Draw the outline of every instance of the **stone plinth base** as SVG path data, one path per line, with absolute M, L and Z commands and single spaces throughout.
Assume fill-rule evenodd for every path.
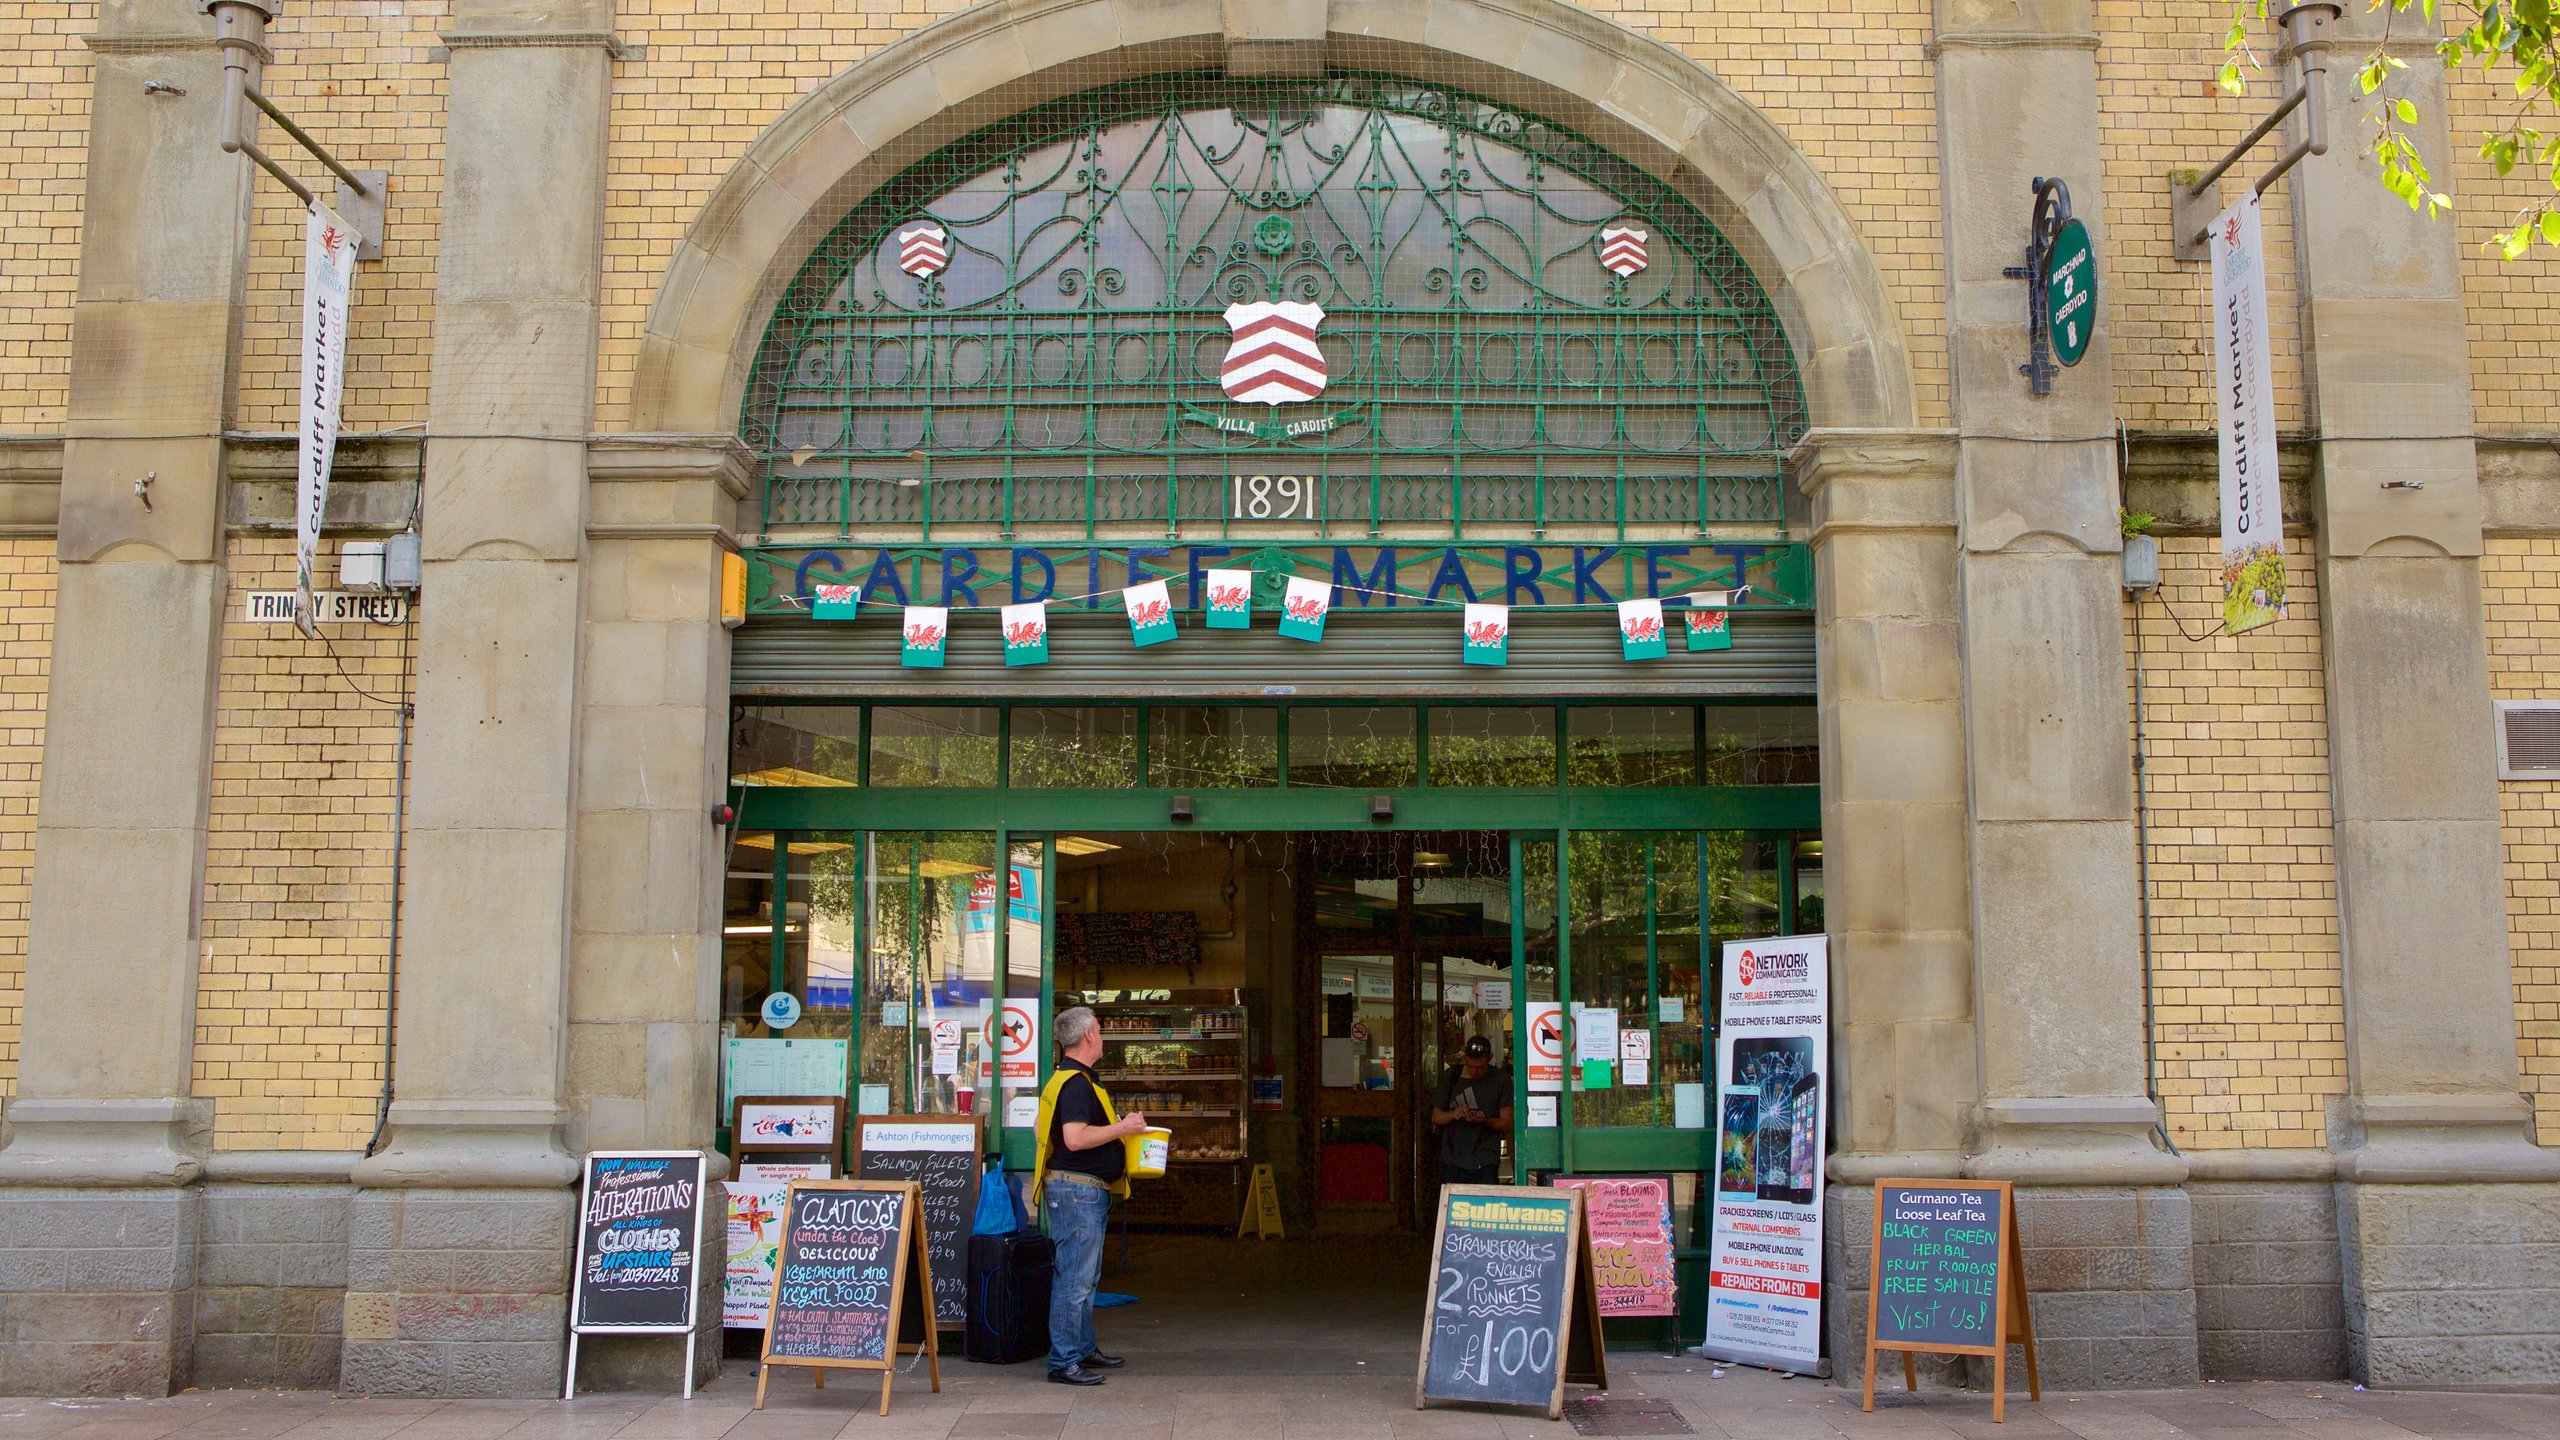
M 2194 1224 L 2198 1343 L 2202 1374 L 2213 1379 L 2336 1379 L 2345 1373 L 2345 1326 L 2336 1202 L 2331 1183 L 2324 1180 L 2193 1182 L 2188 1189 Z
M 464 1398 L 557 1396 L 562 1383 L 574 1194 L 571 1190 L 500 1190 L 364 1189 L 354 1194 L 344 1310 L 344 1346 L 337 1387 L 346 1394 Z
M 2375 1387 L 2498 1388 L 2560 1386 L 2560 1184 L 2401 1185 L 2349 1182 L 2336 1186 L 2338 1220 L 2345 1260 L 2344 1284 L 2348 1370 L 2353 1379 Z
M 0 1395 L 164 1395 L 192 1384 L 200 1192 L 192 1188 L 95 1189 L 0 1188 Z

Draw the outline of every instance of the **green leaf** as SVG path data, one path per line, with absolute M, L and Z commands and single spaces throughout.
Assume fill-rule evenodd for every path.
M 2539 230 L 2543 240 L 2555 246 L 2560 246 L 2560 210 L 2545 210 L 2540 217 Z
M 2394 113 L 2399 121 L 2404 124 L 2414 124 L 2418 118 L 2418 109 L 2413 101 L 2404 97 L 2393 102 Z

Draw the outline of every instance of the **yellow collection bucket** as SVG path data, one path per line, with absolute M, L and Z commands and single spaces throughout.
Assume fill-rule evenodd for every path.
M 1149 1126 L 1138 1134 L 1125 1137 L 1124 1144 L 1126 1151 L 1128 1173 L 1133 1178 L 1160 1178 L 1165 1175 L 1170 1154 L 1171 1132 L 1168 1128 Z

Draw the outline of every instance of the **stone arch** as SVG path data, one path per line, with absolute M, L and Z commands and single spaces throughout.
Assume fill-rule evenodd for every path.
M 1336 66 L 1398 74 L 1501 97 L 1570 127 L 1667 183 L 1694 203 L 1742 250 L 1796 349 L 1813 426 L 1899 429 L 1915 423 L 1916 404 L 1904 338 L 1876 265 L 1816 171 L 1769 120 L 1691 59 L 1559 0 L 996 0 L 942 21 L 882 51 L 811 94 L 762 135 L 716 189 L 671 260 L 644 334 L 630 427 L 645 432 L 730 433 L 774 301 L 817 244 L 862 197 L 918 160 L 1002 117 L 1109 82 L 1176 70 L 1226 67 L 1233 74 L 1299 74 Z

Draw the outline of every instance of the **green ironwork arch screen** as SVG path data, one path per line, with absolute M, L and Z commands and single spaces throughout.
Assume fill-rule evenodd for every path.
M 953 527 L 1012 538 L 1111 539 L 1265 525 L 1271 534 L 1469 538 L 1592 525 L 1669 534 L 1783 533 L 1782 455 L 1807 423 L 1795 361 L 1770 304 L 1733 247 L 1695 207 L 1650 175 L 1546 120 L 1466 94 L 1373 75 L 1298 81 L 1163 76 L 1086 93 L 1029 112 L 944 149 L 873 193 L 819 245 L 773 315 L 746 400 L 742 431 L 763 462 L 768 537 L 886 530 L 928 538 Z

